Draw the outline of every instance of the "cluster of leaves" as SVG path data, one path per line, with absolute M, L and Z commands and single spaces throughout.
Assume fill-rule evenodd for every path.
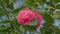
M 30 24 L 28 25 L 22 25 L 17 23 L 16 16 L 21 9 L 27 7 L 25 8 L 29 8 L 35 11 L 37 11 L 42 15 L 43 19 L 44 21 L 45 19 L 45 23 L 42 24 L 43 28 L 42 26 L 40 29 L 41 32 L 38 33 L 41 34 L 39 33 L 43 34 L 53 34 L 51 33 L 55 34 L 53 33 L 58 34 L 60 33 L 60 29 L 52 24 L 54 24 L 54 19 L 56 19 L 60 20 L 60 0 L 0 0 L 0 34 L 24 34 L 22 33 L 26 34 L 28 33 L 26 33 L 29 29 L 30 33 L 31 34 L 33 33 L 31 32 L 36 33 L 36 31 L 35 26 Z M 19 1 L 24 3 L 22 4 L 21 2 L 22 6 L 17 6 L 21 4 L 18 3 L 20 2 Z M 15 6 L 20 7 L 18 8 L 14 7 L 16 3 L 17 4 L 19 4 Z M 31 22 L 33 23 L 31 24 L 33 24 L 37 21 L 35 20 Z M 43 10 L 44 10 L 44 11 L 43 12 Z

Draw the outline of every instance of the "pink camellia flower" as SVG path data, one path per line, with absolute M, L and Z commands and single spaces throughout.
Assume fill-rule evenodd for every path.
M 16 17 L 17 20 L 19 24 L 25 25 L 29 24 L 30 21 L 36 18 L 38 21 L 36 25 L 36 29 L 38 29 L 39 28 L 42 21 L 42 17 L 39 13 L 38 15 L 38 12 L 34 12 L 31 10 L 27 8 L 23 8 L 18 14 Z

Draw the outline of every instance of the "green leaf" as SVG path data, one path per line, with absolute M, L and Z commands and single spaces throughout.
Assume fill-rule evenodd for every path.
M 33 0 L 36 2 L 41 4 L 46 2 L 46 0 Z
M 40 28 L 41 34 L 44 34 L 44 32 L 46 29 L 46 27 L 42 27 Z
M 25 25 L 25 28 L 33 31 L 36 30 L 36 26 Z
M 8 26 L 1 25 L 0 28 L 0 30 L 5 30 L 10 27 Z
M 13 3 L 9 4 L 8 8 L 13 9 L 14 9 Z
M 6 6 L 7 6 L 10 0 L 3 0 L 1 1 L 5 7 Z
M 9 22 L 8 20 L 4 20 L 0 22 L 0 24 L 5 24 Z
M 0 17 L 4 15 L 3 12 L 2 6 L 0 6 Z
M 60 34 L 60 29 L 56 28 L 55 31 L 56 34 Z
M 33 6 L 35 5 L 33 0 L 24 0 L 26 6 L 30 6 L 28 5 Z
M 60 5 L 58 5 L 57 4 L 56 9 L 60 9 Z
M 22 30 L 20 31 L 25 32 L 25 28 L 21 25 L 19 28 L 19 30 Z
M 60 15 L 56 15 L 58 14 L 51 16 L 56 19 L 59 18 L 60 18 Z
M 21 10 L 19 9 L 15 9 L 12 13 L 16 14 L 17 13 Z
M 50 0 L 51 2 L 56 3 L 60 2 L 60 0 Z
M 3 2 L 7 4 L 7 2 L 8 4 L 10 0 L 2 0 Z
M 13 11 L 12 13 L 15 14 L 19 13 L 19 12 L 23 7 L 23 6 L 14 10 Z
M 37 22 L 37 19 L 33 19 L 33 21 L 32 19 L 28 25 L 31 26 L 36 26 Z
M 0 0 L 0 5 L 3 5 L 2 1 Z
M 0 32 L 0 34 L 7 34 L 7 32 Z
M 60 11 L 55 11 L 53 16 L 52 17 L 52 18 L 59 19 L 60 17 Z
M 45 3 L 46 1 L 47 0 L 42 0 L 42 3 Z
M 3 11 L 0 11 L 0 17 L 3 16 Z
M 47 22 L 51 20 L 52 19 L 50 15 L 46 13 L 43 15 L 43 17 L 46 21 Z
M 12 1 L 13 3 L 17 1 L 15 0 L 9 0 Z
M 47 31 L 46 34 L 52 34 L 52 32 L 51 31 Z

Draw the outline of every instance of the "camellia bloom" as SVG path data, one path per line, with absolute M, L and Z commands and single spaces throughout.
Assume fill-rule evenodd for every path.
M 42 17 L 39 13 L 38 15 L 38 12 L 35 12 L 27 8 L 23 8 L 18 14 L 16 17 L 19 24 L 25 25 L 29 24 L 30 21 L 36 18 L 38 21 L 36 25 L 36 29 L 38 29 L 39 28 L 42 21 Z

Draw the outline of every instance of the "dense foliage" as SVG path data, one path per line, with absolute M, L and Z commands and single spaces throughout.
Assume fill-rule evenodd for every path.
M 0 34 L 28 34 L 29 33 L 29 34 L 59 34 L 60 33 L 60 0 L 0 0 Z M 36 20 L 31 21 L 32 23 L 28 25 L 22 25 L 17 23 L 16 16 L 22 8 L 29 8 L 29 9 L 39 12 L 42 16 L 43 17 L 42 23 L 40 29 L 38 31 L 36 31 L 35 26 L 34 24 L 36 23 Z M 57 22 L 59 22 L 59 24 Z M 57 27 L 56 25 L 58 25 Z M 58 21 L 56 22 L 56 21 Z M 56 24 L 55 24 L 56 23 Z

